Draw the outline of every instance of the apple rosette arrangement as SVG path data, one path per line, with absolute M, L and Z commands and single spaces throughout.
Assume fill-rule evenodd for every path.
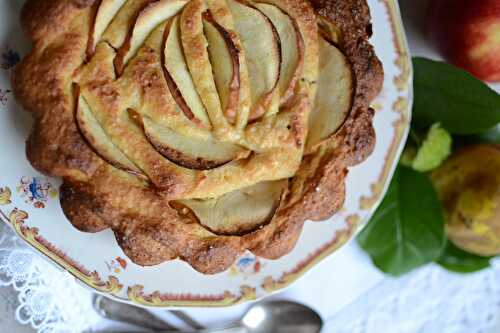
M 35 125 L 27 145 L 28 158 L 38 170 L 62 178 L 61 203 L 65 213 L 75 227 L 86 232 L 97 232 L 111 227 L 125 253 L 138 265 L 153 265 L 177 258 L 183 259 L 201 273 L 215 273 L 226 269 L 247 249 L 264 258 L 277 258 L 289 252 L 295 245 L 305 220 L 324 220 L 343 206 L 346 169 L 364 160 L 371 151 L 375 140 L 369 103 L 380 90 L 383 75 L 381 65 L 369 43 L 370 17 L 365 1 L 268 0 L 260 2 L 228 0 L 132 0 L 68 1 L 32 0 L 26 3 L 22 16 L 22 23 L 35 48 L 16 68 L 13 78 L 14 91 L 21 104 L 35 115 Z

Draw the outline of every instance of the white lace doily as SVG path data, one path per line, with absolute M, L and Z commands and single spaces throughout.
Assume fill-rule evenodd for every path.
M 17 300 L 13 300 L 17 307 L 15 314 L 17 321 L 23 324 L 30 325 L 40 333 L 80 333 L 98 321 L 99 318 L 92 308 L 91 299 L 91 292 L 76 283 L 73 277 L 49 264 L 37 254 L 23 244 L 6 225 L 0 222 L 0 287 L 11 286 L 18 292 Z
M 491 326 L 500 324 L 500 259 L 495 259 L 492 263 L 492 268 L 476 273 L 465 275 L 451 273 L 436 265 L 427 266 L 398 279 L 387 279 L 353 304 L 344 309 L 332 319 L 327 332 L 332 333 L 476 333 L 490 332 Z

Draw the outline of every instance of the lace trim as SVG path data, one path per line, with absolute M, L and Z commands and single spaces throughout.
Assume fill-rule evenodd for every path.
M 76 283 L 73 277 L 65 271 L 61 271 L 50 265 L 22 243 L 6 225 L 0 224 L 0 286 L 12 286 L 18 293 L 15 315 L 18 322 L 31 326 L 40 333 L 79 333 L 98 322 L 99 318 L 92 308 L 91 299 L 91 292 Z

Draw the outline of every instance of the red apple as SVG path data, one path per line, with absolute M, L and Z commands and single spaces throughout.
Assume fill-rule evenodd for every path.
M 429 9 L 429 35 L 444 58 L 451 63 L 466 70 L 483 81 L 500 82 L 500 0 L 432 0 Z

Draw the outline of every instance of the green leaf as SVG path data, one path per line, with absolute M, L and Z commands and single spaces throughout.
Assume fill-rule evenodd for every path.
M 399 276 L 413 269 L 436 260 L 440 257 L 444 248 L 446 241 L 444 229 L 444 221 L 442 209 L 436 193 L 429 179 L 424 175 L 409 168 L 400 166 L 397 170 L 390 185 L 388 192 L 369 223 L 358 237 L 359 244 L 371 257 L 375 265 L 388 274 Z
M 477 134 L 485 131 L 500 123 L 500 95 L 481 81 L 464 71 L 444 62 L 438 62 L 423 58 L 414 58 L 413 62 L 415 74 L 414 81 L 414 91 L 415 97 L 413 113 L 413 123 L 419 128 L 427 128 L 433 124 L 438 122 L 452 134 Z
M 490 257 L 483 257 L 472 254 L 465 251 L 457 247 L 452 243 L 448 242 L 444 252 L 443 252 L 442 256 L 438 259 L 437 263 L 448 270 L 455 272 L 462 273 L 470 273 L 474 272 L 490 267 Z
M 478 140 L 482 143 L 493 143 L 500 144 L 500 124 L 493 129 L 480 135 L 478 135 Z
M 498 126 L 484 133 L 476 135 L 462 136 L 457 136 L 456 139 L 457 144 L 459 147 L 472 144 L 491 143 L 496 144 L 500 144 L 500 123 Z

